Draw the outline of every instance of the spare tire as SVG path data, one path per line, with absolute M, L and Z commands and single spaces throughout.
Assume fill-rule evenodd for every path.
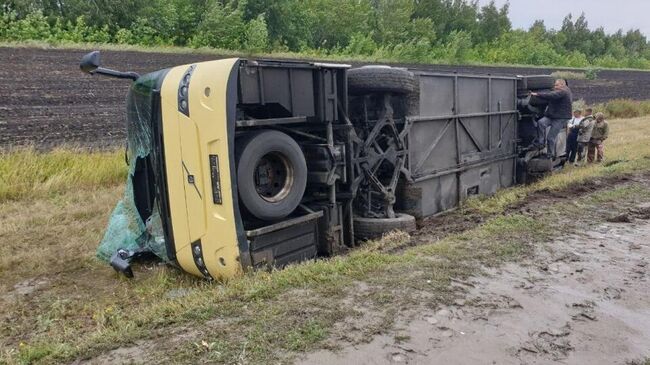
M 531 113 L 536 114 L 542 114 L 548 105 L 548 101 L 535 96 L 529 95 L 523 98 L 519 98 L 517 101 L 517 107 L 520 112 L 527 114 Z
M 360 94 L 376 92 L 387 92 L 401 94 L 407 94 L 415 92 L 418 87 L 415 75 L 406 69 L 396 68 L 385 66 L 365 66 L 363 67 L 349 70 L 347 74 L 348 86 L 349 92 L 353 94 Z
M 368 240 L 371 239 L 381 238 L 383 234 L 396 230 L 403 231 L 410 233 L 416 231 L 416 222 L 415 217 L 407 214 L 397 213 L 395 218 L 374 218 L 354 217 L 353 223 L 354 227 L 354 235 L 356 239 Z
M 295 210 L 304 195 L 307 179 L 307 168 L 304 155 L 296 141 L 286 134 L 278 131 L 270 130 L 265 130 L 251 133 L 237 140 L 236 147 L 237 186 L 239 197 L 245 211 L 259 219 L 269 221 L 284 218 Z
M 533 75 L 529 76 L 522 76 L 517 84 L 518 92 L 526 92 L 530 90 L 553 89 L 555 82 L 555 78 L 550 75 Z
M 545 108 L 548 104 L 548 100 L 538 97 L 540 96 L 531 95 L 528 104 L 535 107 L 541 108 Z
M 553 160 L 546 158 L 534 158 L 527 162 L 527 171 L 530 173 L 542 173 L 551 172 L 553 169 Z

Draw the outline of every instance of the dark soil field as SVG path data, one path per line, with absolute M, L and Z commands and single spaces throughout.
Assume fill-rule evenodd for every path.
M 77 50 L 0 47 L 0 133 L 0 149 L 30 144 L 40 148 L 48 148 L 63 144 L 97 148 L 122 145 L 125 135 L 124 119 L 125 111 L 125 97 L 129 85 L 129 81 L 99 77 L 92 77 L 81 73 L 78 68 L 79 59 L 90 50 Z M 605 70 L 600 72 L 597 80 L 570 80 L 576 100 L 581 98 L 590 103 L 607 101 L 615 98 L 646 99 L 650 97 L 650 72 L 636 71 L 611 71 Z M 128 70 L 144 73 L 172 66 L 219 58 L 215 55 L 197 54 L 145 53 L 130 51 L 103 51 L 102 56 L 104 66 L 121 70 Z M 437 65 L 433 66 L 418 65 L 413 68 L 449 72 L 494 74 L 506 75 L 551 73 L 557 69 L 499 67 L 453 66 Z

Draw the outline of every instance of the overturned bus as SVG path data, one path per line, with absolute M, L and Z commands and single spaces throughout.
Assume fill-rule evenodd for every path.
M 383 66 L 352 68 L 348 65 L 268 60 L 226 59 L 173 67 L 142 76 L 101 68 L 98 51 L 85 55 L 80 68 L 89 73 L 133 79 L 127 100 L 128 148 L 129 175 L 125 195 L 115 208 L 97 254 L 119 271 L 131 276 L 130 260 L 153 253 L 193 275 L 221 280 L 235 276 L 248 268 L 283 265 L 340 252 L 392 230 L 414 231 L 416 220 L 454 208 L 472 195 L 491 194 L 502 188 L 527 181 L 561 167 L 565 161 L 565 131 L 557 139 L 557 158 L 549 159 L 543 151 L 525 149 L 537 134 L 535 122 L 545 109 L 544 101 L 529 97 L 529 91 L 551 89 L 554 81 L 550 76 L 513 77 L 432 72 Z

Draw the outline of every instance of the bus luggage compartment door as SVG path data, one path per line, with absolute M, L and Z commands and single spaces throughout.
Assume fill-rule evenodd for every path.
M 249 242 L 250 251 L 253 267 L 268 266 L 282 267 L 290 263 L 304 261 L 316 257 L 318 241 L 318 221 L 323 215 L 323 211 L 318 211 L 267 226 L 251 230 L 246 231 L 247 238 Z

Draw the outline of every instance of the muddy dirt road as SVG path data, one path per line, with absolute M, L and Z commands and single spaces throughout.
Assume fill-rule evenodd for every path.
M 80 145 L 87 147 L 101 147 L 122 145 L 125 137 L 125 98 L 129 85 L 128 81 L 83 75 L 78 68 L 80 58 L 90 50 L 73 50 L 0 47 L 0 130 L 0 149 L 18 145 L 33 144 L 42 149 L 62 144 Z M 589 102 L 601 102 L 616 98 L 646 99 L 650 93 L 650 72 L 634 71 L 604 71 L 599 72 L 597 80 L 571 80 L 570 84 L 577 99 L 582 98 Z M 173 66 L 219 58 L 218 55 L 194 54 L 147 53 L 128 51 L 102 51 L 102 59 L 105 67 L 144 73 Z M 434 71 L 507 75 L 550 73 L 557 69 L 431 65 L 404 65 Z
M 466 298 L 456 300 L 454 305 L 431 311 L 408 313 L 394 331 L 375 338 L 372 342 L 355 347 L 344 347 L 341 352 L 319 351 L 297 362 L 304 365 L 331 364 L 495 364 L 627 364 L 650 356 L 650 221 L 640 220 L 635 223 L 605 223 L 586 233 L 576 234 L 547 244 L 539 249 L 534 259 L 521 263 L 511 263 L 467 282 L 455 284 L 466 290 Z

